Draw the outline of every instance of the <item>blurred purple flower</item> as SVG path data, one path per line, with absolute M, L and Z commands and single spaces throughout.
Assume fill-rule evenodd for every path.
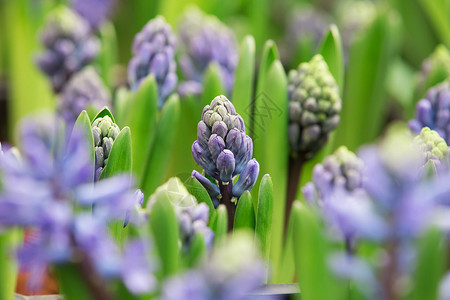
M 211 63 L 215 63 L 219 68 L 222 82 L 228 94 L 230 94 L 234 83 L 234 74 L 238 58 L 238 47 L 234 33 L 214 16 L 206 15 L 198 9 L 190 9 L 185 14 L 179 25 L 179 36 L 183 53 L 180 58 L 180 67 L 186 81 L 179 86 L 179 94 L 184 95 L 191 93 L 200 94 L 202 93 L 201 85 L 195 85 L 195 89 L 191 81 L 203 84 L 203 77 L 206 70 Z
M 41 42 L 45 48 L 37 57 L 36 62 L 40 69 L 50 78 L 53 88 L 56 92 L 60 92 L 72 75 L 80 70 L 94 59 L 98 55 L 100 44 L 98 38 L 93 35 L 87 22 L 78 15 L 66 7 L 60 7 L 53 12 L 48 18 L 40 36 Z
M 74 124 L 80 113 L 84 110 L 91 108 L 97 111 L 106 106 L 111 108 L 111 96 L 96 71 L 91 67 L 87 67 L 76 73 L 69 81 L 62 91 L 59 98 L 59 105 L 58 110 L 61 117 L 69 124 Z
M 450 141 L 450 81 L 446 81 L 435 86 L 429 89 L 425 97 L 417 103 L 415 119 L 411 120 L 409 123 L 410 129 L 419 134 L 423 127 L 428 127 L 433 130 L 435 130 L 449 145 Z
M 93 30 L 97 30 L 110 16 L 115 5 L 118 0 L 71 0 L 72 8 L 87 21 L 90 25 Z
M 176 39 L 169 24 L 168 25 L 162 16 L 158 16 L 148 22 L 140 32 L 135 36 L 132 49 L 133 56 L 128 66 L 128 79 L 132 89 L 136 90 L 144 79 L 150 74 L 154 75 L 158 88 L 158 105 L 160 109 L 166 100 L 175 89 L 178 79 L 176 73 L 175 50 L 176 52 Z
M 183 250 L 187 251 L 189 248 L 193 238 L 199 232 L 203 237 L 205 245 L 209 251 L 213 245 L 214 239 L 214 232 L 208 227 L 209 215 L 209 207 L 204 203 L 200 203 L 190 207 L 182 208 L 177 214 L 180 230 L 180 237 L 182 242 Z
M 83 132 L 74 129 L 70 138 L 65 136 L 64 122 L 50 115 L 44 118 L 27 120 L 22 124 L 20 138 L 23 153 L 20 159 L 12 159 L 7 155 L 1 158 L 0 163 L 2 174 L 1 179 L 2 191 L 0 195 L 0 226 L 32 227 L 37 233 L 32 242 L 19 249 L 19 256 L 26 266 L 38 275 L 45 270 L 48 264 L 72 262 L 79 248 L 86 255 L 98 274 L 106 278 L 122 276 L 122 257 L 119 249 L 110 236 L 107 225 L 109 220 L 124 221 L 127 211 L 135 202 L 132 189 L 133 183 L 127 175 L 113 177 L 93 184 L 94 163 L 91 159 L 90 147 Z M 41 277 L 32 276 L 37 280 Z

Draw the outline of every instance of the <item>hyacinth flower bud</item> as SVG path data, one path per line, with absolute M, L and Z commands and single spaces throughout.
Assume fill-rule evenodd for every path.
M 429 162 L 433 163 L 437 170 L 438 171 L 443 170 L 441 171 L 447 170 L 450 165 L 450 150 L 447 144 L 443 138 L 435 131 L 425 127 L 414 139 L 414 143 L 418 146 L 423 154 L 423 161 L 425 166 Z
M 338 190 L 343 190 L 351 193 L 362 189 L 363 185 L 363 179 L 364 165 L 361 159 L 357 157 L 354 153 L 348 150 L 345 146 L 341 146 L 331 155 L 326 158 L 322 164 L 317 164 L 313 170 L 313 182 L 308 183 L 302 190 L 305 197 L 308 201 L 321 203 Z
M 202 120 L 198 123 L 197 132 L 197 139 L 192 146 L 192 152 L 194 159 L 199 166 L 203 168 L 206 175 L 217 181 L 218 185 L 214 184 L 206 177 L 195 171 L 191 174 L 206 188 L 214 204 L 217 204 L 218 200 L 227 207 L 228 215 L 228 230 L 231 230 L 234 222 L 234 216 L 236 205 L 232 201 L 233 197 L 239 198 L 245 190 L 251 190 L 255 183 L 259 174 L 259 165 L 255 159 L 252 159 L 253 151 L 253 143 L 251 138 L 246 135 L 245 130 L 245 126 L 242 118 L 236 111 L 233 105 L 225 96 L 221 95 L 214 98 L 210 105 L 205 106 L 202 113 Z M 235 187 L 233 187 L 233 179 L 240 174 Z
M 99 1 L 85 0 L 71 0 L 72 5 L 74 10 L 88 22 L 93 30 L 97 30 L 110 16 L 113 8 L 117 1 L 118 0 L 103 0 Z
M 245 190 L 251 190 L 256 182 L 259 172 L 259 163 L 255 160 L 257 159 L 251 159 L 247 164 L 245 168 L 241 174 L 240 174 L 239 178 L 236 183 L 233 187 L 232 192 L 234 197 L 240 197 Z
M 182 96 L 188 94 L 201 94 L 203 90 L 202 85 L 204 73 L 210 64 L 214 63 L 218 65 L 222 82 L 228 94 L 230 94 L 234 83 L 234 74 L 238 58 L 238 45 L 234 33 L 214 16 L 206 15 L 198 9 L 190 9 L 186 13 L 180 23 L 179 28 L 179 38 L 182 50 L 182 54 L 180 57 L 180 67 L 186 81 L 180 84 L 179 88 L 179 92 Z
M 109 116 L 104 116 L 104 117 L 96 119 L 91 126 L 94 139 L 95 155 L 95 180 L 98 180 L 106 164 L 115 139 L 119 135 L 120 131 L 119 127 L 115 124 Z
M 69 124 L 73 124 L 76 120 L 80 113 L 90 107 L 97 111 L 103 107 L 111 105 L 111 96 L 96 71 L 91 67 L 86 67 L 71 78 L 60 94 L 59 108 L 59 112 L 63 119 Z
M 179 222 L 180 234 L 181 239 L 183 244 L 183 248 L 185 251 L 188 250 L 193 238 L 195 234 L 199 233 L 203 235 L 204 241 L 207 248 L 210 249 L 213 243 L 214 239 L 214 234 L 211 229 L 207 226 L 209 218 L 209 207 L 204 203 L 200 203 L 194 206 L 187 207 L 183 209 L 177 213 L 177 217 Z
M 209 106 L 207 104 L 202 113 L 202 120 L 198 123 L 197 130 L 197 140 L 193 143 L 192 150 L 195 162 L 205 170 L 206 174 L 221 182 L 228 183 L 232 181 L 232 178 L 241 173 L 251 158 L 253 153 L 253 144 L 251 138 L 245 134 L 245 126 L 241 116 L 236 111 L 233 105 L 224 95 L 215 97 Z
M 338 126 L 340 118 L 339 115 L 341 111 L 341 100 L 339 94 L 338 87 L 335 80 L 330 72 L 326 63 L 321 55 L 317 55 L 312 58 L 310 62 L 300 64 L 297 70 L 292 70 L 289 74 L 288 94 L 289 102 L 289 141 L 292 154 L 295 157 L 302 156 L 306 159 L 309 159 L 327 142 L 330 132 Z
M 66 7 L 60 7 L 53 12 L 48 18 L 45 26 L 41 33 L 40 39 L 45 49 L 37 57 L 36 62 L 39 67 L 49 78 L 55 91 L 60 92 L 71 76 L 95 59 L 98 54 L 100 47 L 100 43 L 97 37 L 92 34 L 89 24 L 81 17 Z
M 162 16 L 158 16 L 148 22 L 140 32 L 135 36 L 132 49 L 133 55 L 128 67 L 128 79 L 132 90 L 136 90 L 142 81 L 150 74 L 154 76 L 158 87 L 158 104 L 160 109 L 166 100 L 175 89 L 178 79 L 176 73 L 176 64 L 175 60 L 176 44 L 176 39 L 170 27 Z
M 438 133 L 446 142 L 448 145 L 450 138 L 450 81 L 446 81 L 429 89 L 424 99 L 420 100 L 417 104 L 416 109 L 416 114 L 415 118 L 409 122 L 410 129 L 418 134 L 420 133 L 423 127 L 428 127 Z

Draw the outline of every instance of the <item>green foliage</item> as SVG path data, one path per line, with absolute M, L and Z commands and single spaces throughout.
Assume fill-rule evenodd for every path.
M 0 260 L 1 264 L 0 271 L 0 278 L 3 278 L 0 281 L 0 299 L 10 300 L 14 300 L 14 295 L 18 270 L 18 265 L 15 256 L 15 247 L 21 243 L 22 236 L 22 232 L 18 229 L 9 229 L 7 230 L 3 230 L 0 234 Z
M 233 229 L 236 230 L 243 228 L 249 229 L 253 231 L 255 228 L 256 219 L 255 221 L 255 213 L 253 205 L 253 201 L 251 195 L 249 191 L 244 191 L 244 192 L 239 199 L 237 206 L 236 211 Z
M 207 204 L 209 208 L 209 225 L 211 225 L 216 216 L 216 211 L 208 193 L 201 183 L 195 178 L 195 177 L 191 176 L 185 181 L 185 186 L 189 193 L 195 197 L 197 199 L 198 203 L 202 203 L 202 202 Z

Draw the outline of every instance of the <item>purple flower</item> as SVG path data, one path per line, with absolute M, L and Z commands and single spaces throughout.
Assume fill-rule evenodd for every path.
M 192 9 L 187 11 L 179 26 L 179 36 L 183 53 L 180 59 L 180 67 L 184 76 L 187 81 L 180 85 L 179 91 L 182 96 L 190 93 L 201 94 L 202 90 L 201 85 L 195 85 L 194 89 L 192 82 L 202 83 L 204 74 L 207 68 L 211 63 L 215 63 L 219 68 L 222 82 L 228 94 L 230 94 L 234 83 L 234 74 L 238 58 L 238 47 L 234 33 L 216 18 L 213 16 L 206 15 L 198 9 Z
M 185 273 L 169 279 L 164 282 L 161 295 L 160 300 L 186 300 L 190 299 L 209 300 L 233 300 L 246 299 L 249 293 L 260 287 L 264 279 L 265 267 L 261 261 L 254 245 L 251 243 L 252 238 L 248 235 L 241 232 L 236 234 L 219 247 L 214 249 L 208 260 L 198 269 L 190 270 Z
M 242 118 L 236 111 L 233 105 L 225 96 L 221 95 L 214 98 L 210 105 L 205 106 L 202 113 L 202 120 L 198 123 L 197 130 L 197 139 L 192 146 L 192 152 L 195 162 L 204 169 L 206 174 L 219 182 L 219 184 L 229 185 L 230 192 L 235 197 L 239 197 L 246 190 L 251 190 L 257 179 L 259 172 L 259 165 L 255 159 L 251 159 L 253 154 L 253 144 L 252 140 L 245 132 L 245 125 Z M 215 199 L 218 188 L 215 188 L 209 183 L 207 178 L 197 172 L 193 174 L 204 186 L 211 196 L 211 199 Z M 242 174 L 236 183 L 236 187 L 233 188 L 233 178 L 240 174 Z
M 26 120 L 22 125 L 20 136 L 22 151 L 20 159 L 15 159 L 8 153 L 0 159 L 2 192 L 0 194 L 0 226 L 34 228 L 36 235 L 32 242 L 19 249 L 19 258 L 37 275 L 45 270 L 48 264 L 55 264 L 72 262 L 80 249 L 87 261 L 102 278 L 121 277 L 123 260 L 120 250 L 109 235 L 108 224 L 110 220 L 124 221 L 127 210 L 135 204 L 133 184 L 128 175 L 119 175 L 93 184 L 94 165 L 90 155 L 90 147 L 83 132 L 74 129 L 70 139 L 65 136 L 64 122 L 51 116 L 39 119 L 35 118 Z
M 162 16 L 158 17 L 149 21 L 139 33 L 135 36 L 132 49 L 133 55 L 128 67 L 128 79 L 132 89 L 136 90 L 144 78 L 151 74 L 154 76 L 158 86 L 158 104 L 160 109 L 166 100 L 175 89 L 177 82 L 175 55 L 176 47 L 176 39 L 170 27 Z
M 199 233 L 203 236 L 205 244 L 208 250 L 212 247 L 214 240 L 214 234 L 212 230 L 207 226 L 209 218 L 209 207 L 204 203 L 199 203 L 197 205 L 181 209 L 177 214 L 180 230 L 180 235 L 182 242 L 183 248 L 186 252 L 189 248 L 192 240 L 197 233 Z
M 92 61 L 97 56 L 100 46 L 100 42 L 92 33 L 87 22 L 78 15 L 69 9 L 64 7 L 60 7 L 53 12 L 48 18 L 45 26 L 41 33 L 41 42 L 46 49 L 37 56 L 36 62 L 40 69 L 50 78 L 53 88 L 56 92 L 60 92 L 72 75 L 80 70 Z
M 96 30 L 109 18 L 113 8 L 116 3 L 116 0 L 71 0 L 71 3 L 74 10 L 88 22 L 93 30 Z
M 411 120 L 409 123 L 410 129 L 419 134 L 423 127 L 428 127 L 431 129 L 436 131 L 448 144 L 450 141 L 450 134 L 449 130 L 450 126 L 450 81 L 446 81 L 429 89 L 425 97 L 417 103 L 415 119 Z
M 72 77 L 64 88 L 59 97 L 59 104 L 58 111 L 62 118 L 69 124 L 73 124 L 76 120 L 81 112 L 86 109 L 91 108 L 98 111 L 105 106 L 111 107 L 111 97 L 108 91 L 104 85 L 100 77 L 92 67 L 87 67 L 78 72 Z

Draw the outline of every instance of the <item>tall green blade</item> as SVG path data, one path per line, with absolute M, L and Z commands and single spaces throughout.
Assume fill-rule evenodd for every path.
M 146 155 L 149 155 L 141 187 L 145 195 L 149 195 L 163 182 L 165 173 L 173 150 L 174 140 L 176 136 L 176 128 L 178 127 L 178 123 L 180 112 L 179 100 L 178 95 L 174 94 L 166 102 L 161 112 L 161 116 L 156 128 L 155 136 L 151 150 L 152 151 Z
M 195 177 L 191 176 L 184 182 L 185 186 L 189 193 L 195 197 L 196 197 L 198 203 L 202 202 L 208 205 L 209 209 L 209 217 L 210 223 L 216 216 L 216 211 L 209 195 L 205 188 L 202 185 Z
M 228 218 L 227 211 L 226 207 L 222 204 L 220 204 L 217 209 L 217 214 L 213 224 L 212 228 L 215 233 L 215 238 L 214 243 L 215 245 L 220 244 L 221 241 L 225 238 L 227 234 L 228 224 Z
M 328 65 L 329 69 L 336 81 L 338 85 L 341 96 L 343 92 L 344 76 L 344 67 L 342 41 L 339 31 L 336 25 L 333 24 L 329 27 L 328 31 L 322 40 L 319 53 L 323 56 Z
M 244 228 L 249 229 L 253 231 L 255 228 L 256 219 L 255 221 L 255 214 L 252 197 L 249 191 L 244 191 L 244 192 L 239 199 L 237 206 L 236 211 L 233 229 L 236 230 Z
M 14 294 L 16 286 L 17 275 L 18 269 L 18 265 L 16 260 L 15 249 L 20 243 L 22 235 L 20 230 L 16 229 L 9 229 L 3 231 L 0 235 L 0 278 L 3 278 L 0 281 L 0 299 L 10 300 L 14 300 Z
M 235 73 L 235 81 L 233 89 L 232 98 L 233 105 L 235 106 L 236 110 L 242 117 L 246 126 L 250 126 L 251 109 L 252 101 L 254 79 L 255 67 L 255 42 L 253 36 L 246 36 L 241 43 L 239 55 L 239 61 Z
M 99 33 L 101 44 L 101 48 L 98 59 L 99 64 L 100 68 L 100 73 L 103 80 L 107 86 L 112 87 L 116 84 L 113 81 L 113 75 L 114 67 L 118 62 L 118 50 L 117 39 L 115 30 L 114 25 L 110 22 L 105 22 L 101 27 Z
M 158 110 L 157 103 L 158 94 L 156 82 L 153 76 L 148 76 L 142 83 L 130 101 L 125 120 L 124 125 L 129 126 L 131 131 L 132 145 L 132 167 L 133 173 L 138 180 L 142 180 L 144 175 L 145 167 L 155 133 L 156 123 Z
M 100 176 L 100 179 L 107 178 L 120 174 L 126 173 L 131 175 L 132 160 L 131 137 L 130 128 L 126 127 L 121 130 L 121 131 L 115 140 L 111 149 L 108 159 L 107 163 Z
M 220 67 L 215 63 L 211 63 L 208 67 L 204 75 L 203 82 L 203 93 L 201 97 L 201 106 L 202 108 L 206 105 L 210 104 L 215 97 L 219 95 L 225 94 L 225 89 L 222 82 L 220 74 Z M 201 117 L 201 110 L 200 115 Z

